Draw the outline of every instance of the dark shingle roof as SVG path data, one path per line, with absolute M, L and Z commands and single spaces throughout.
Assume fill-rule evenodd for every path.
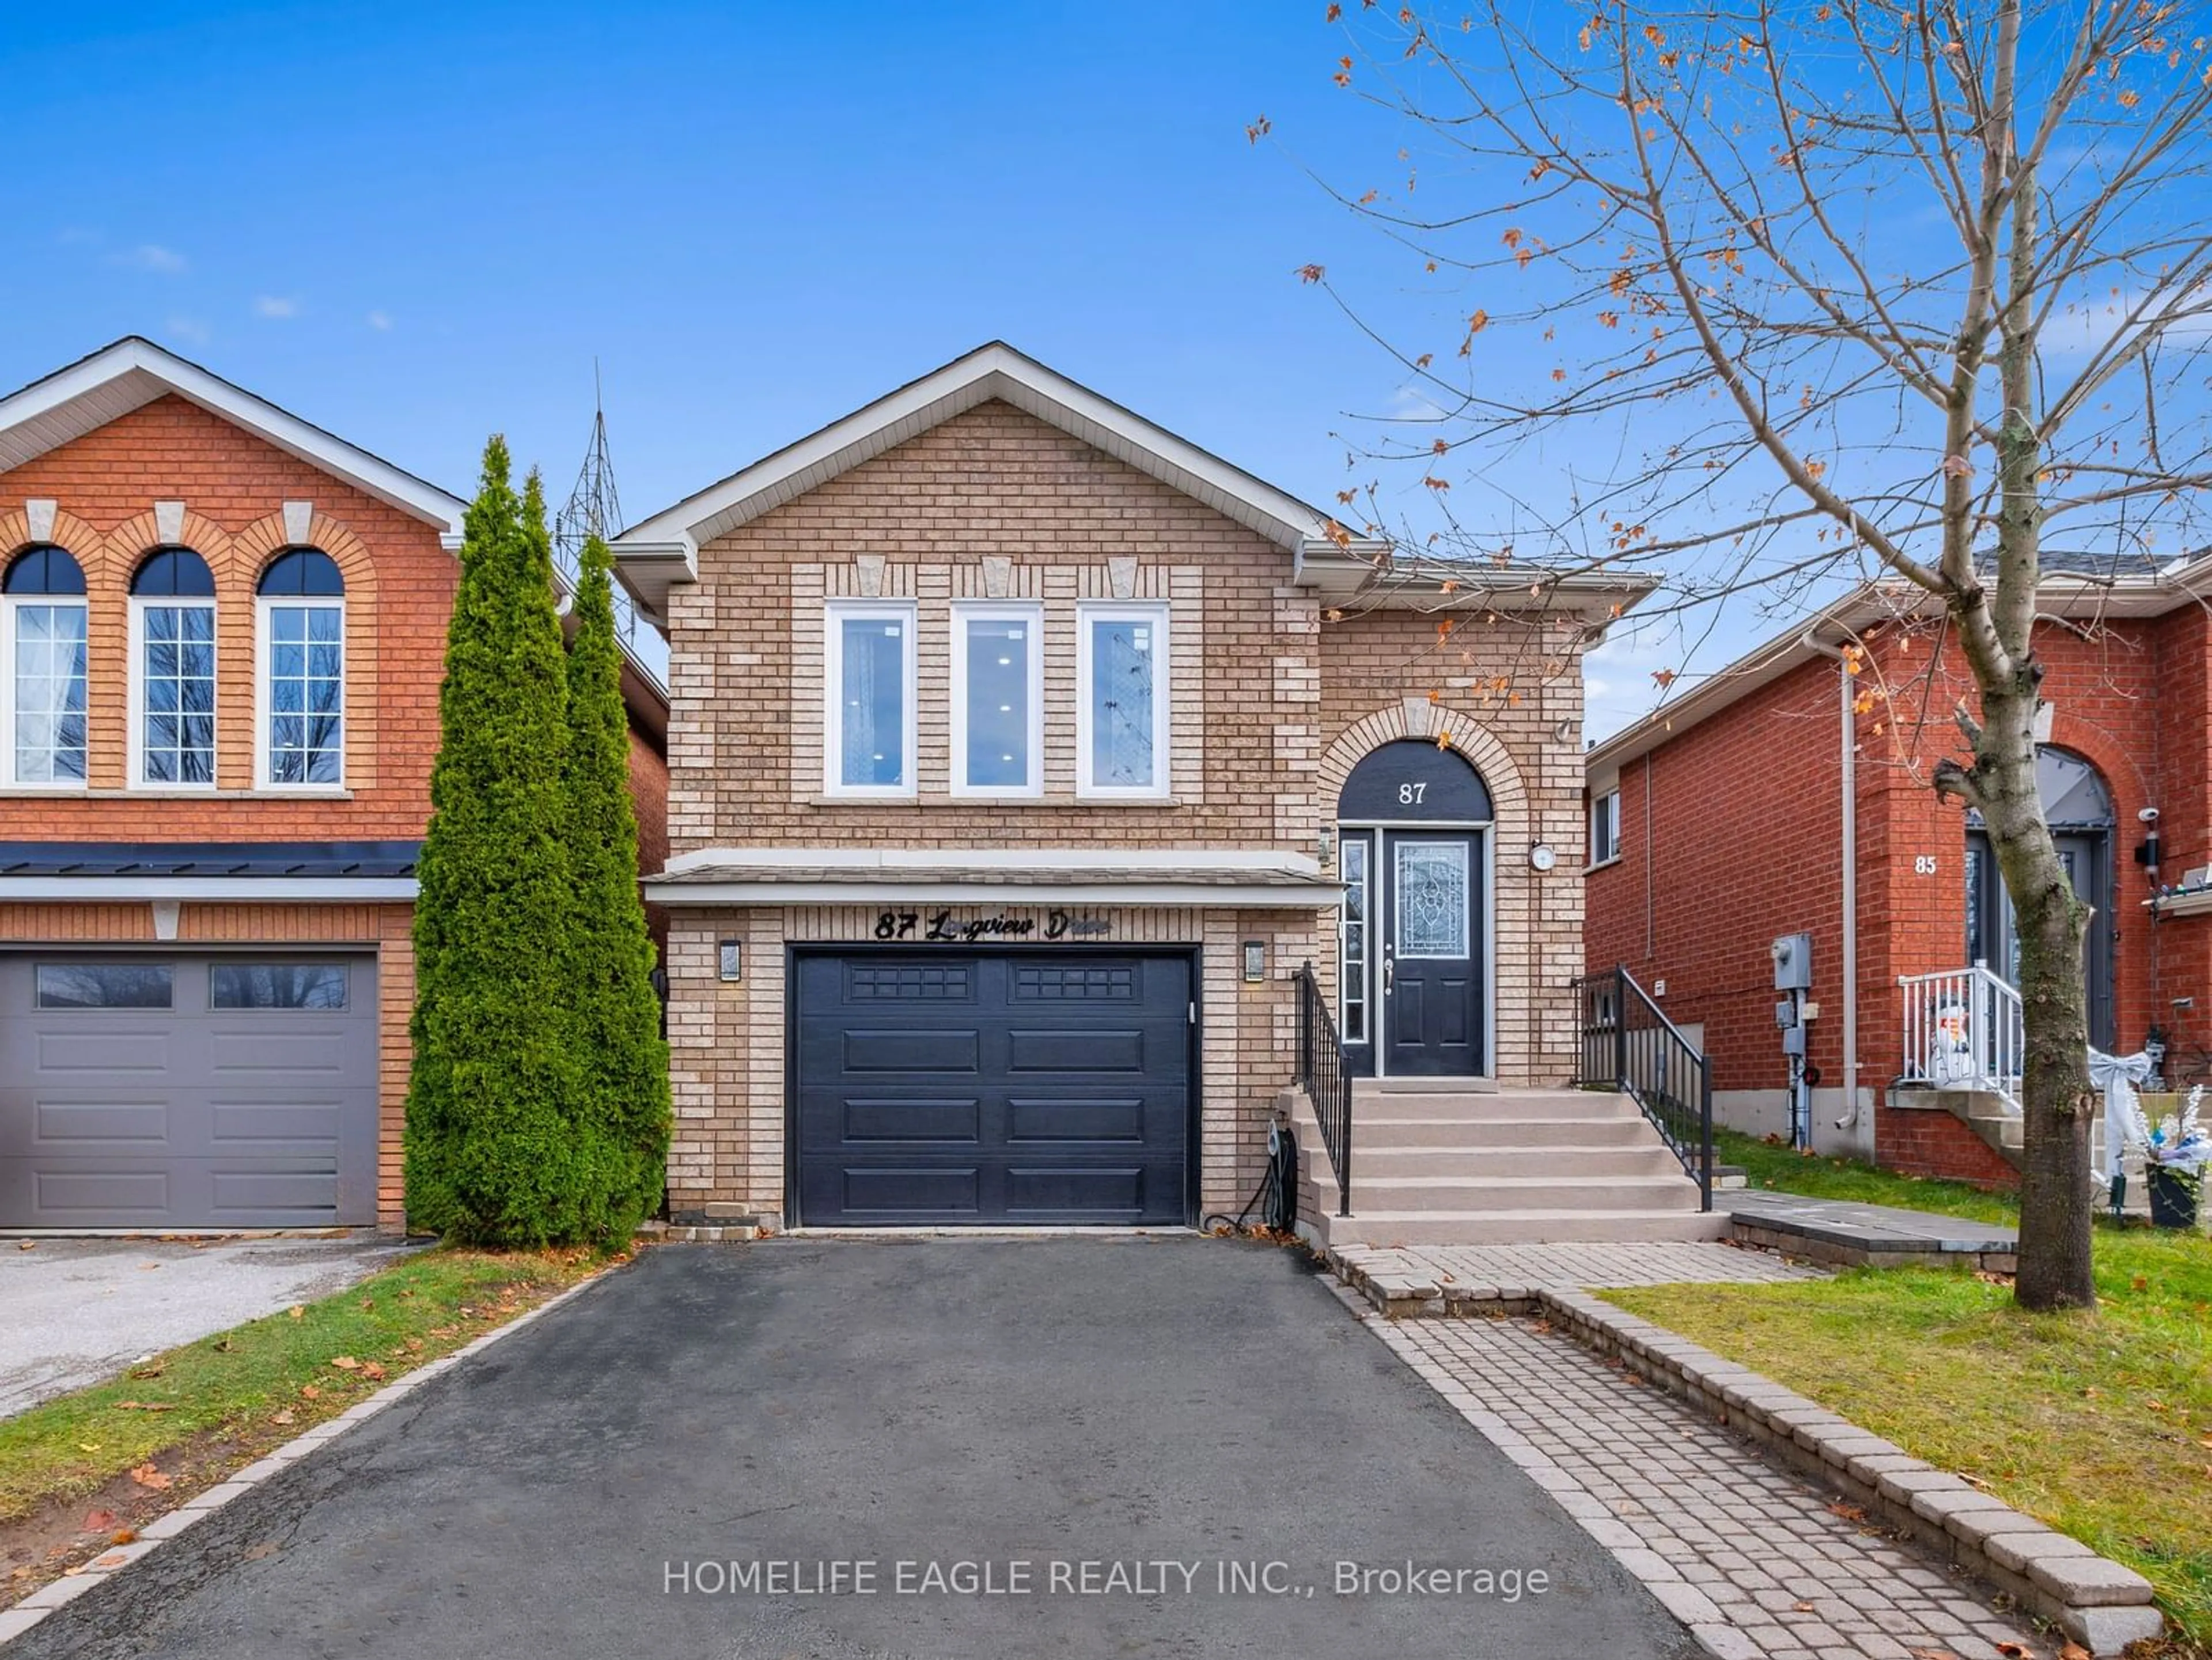
M 401 878 L 413 875 L 422 844 L 420 841 L 244 842 L 0 842 L 0 876 L 120 877 L 126 876 L 321 878 Z

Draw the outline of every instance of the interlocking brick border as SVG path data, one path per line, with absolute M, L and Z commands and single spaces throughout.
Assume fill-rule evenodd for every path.
M 416 1368 L 332 1418 L 312 1428 L 139 1529 L 132 1542 L 105 1551 L 81 1571 L 47 1584 L 0 1613 L 0 1647 L 3 1647 L 52 1614 L 179 1535 L 210 1514 L 491 1345 L 514 1334 L 604 1280 L 605 1269 L 444 1356 Z
M 2165 1626 L 2146 1578 L 1952 1474 L 1940 1469 L 1758 1373 L 1583 1292 L 1540 1286 L 1450 1285 L 1402 1275 L 1361 1273 L 1331 1253 L 1331 1268 L 1386 1319 L 1534 1313 L 1595 1353 L 1614 1359 L 1780 1459 L 1833 1487 L 1885 1523 L 1895 1526 L 2012 1597 L 2016 1604 L 2056 1623 L 2069 1637 L 2099 1654 L 2118 1653 L 2130 1643 L 2161 1635 Z

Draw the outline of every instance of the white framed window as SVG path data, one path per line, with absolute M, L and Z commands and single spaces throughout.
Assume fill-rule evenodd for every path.
M 829 604 L 825 657 L 825 789 L 828 795 L 858 799 L 911 797 L 916 794 L 915 734 L 915 611 L 911 603 L 860 601 Z
M 83 574 L 71 554 L 59 547 L 40 545 L 23 550 L 9 564 L 0 590 L 0 695 L 5 711 L 4 757 L 0 757 L 0 780 L 16 786 L 83 787 L 87 776 L 87 612 Z
M 261 577 L 256 599 L 256 787 L 274 789 L 337 789 L 343 787 L 344 623 L 343 581 L 335 562 L 318 550 L 297 547 L 278 555 Z
M 1615 788 L 1593 798 L 1590 806 L 1589 863 L 1593 867 L 1612 862 L 1620 857 L 1620 804 L 1619 789 Z
M 1079 610 L 1078 789 L 1080 795 L 1109 799 L 1161 799 L 1170 794 L 1169 741 L 1170 699 L 1168 649 L 1168 610 L 1164 605 L 1085 605 Z
M 162 788 L 212 788 L 216 781 L 216 611 L 213 578 L 202 557 L 187 548 L 163 548 L 150 553 L 134 576 L 130 607 L 130 671 L 129 775 L 132 786 Z
M 1042 623 L 1040 607 L 1000 605 L 958 605 L 953 608 L 951 666 L 951 793 L 957 796 L 1036 797 L 1042 793 Z

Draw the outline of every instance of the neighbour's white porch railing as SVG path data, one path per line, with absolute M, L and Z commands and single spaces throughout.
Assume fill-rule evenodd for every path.
M 1905 994 L 1902 1082 L 1930 1087 L 1981 1091 L 1996 1095 L 2013 1116 L 2021 1115 L 2024 1042 L 2021 1001 L 2016 990 L 1981 963 L 1972 967 L 1901 977 L 1899 982 Z

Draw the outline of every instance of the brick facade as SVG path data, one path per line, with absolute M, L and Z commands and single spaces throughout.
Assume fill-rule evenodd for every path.
M 173 393 L 158 398 L 0 476 L 0 563 L 34 540 L 65 546 L 82 567 L 88 593 L 88 787 L 0 788 L 0 842 L 305 842 L 420 839 L 431 813 L 428 783 L 439 739 L 439 695 L 447 629 L 459 568 L 434 527 Z M 328 552 L 345 577 L 343 788 L 308 794 L 254 788 L 257 581 L 276 551 L 302 542 Z M 173 541 L 205 558 L 216 583 L 216 779 L 214 789 L 133 788 L 127 784 L 128 597 L 131 577 L 148 550 Z M 173 945 L 308 945 L 357 948 L 377 957 L 379 995 L 379 1223 L 391 1229 L 404 1225 L 401 1146 L 414 984 L 410 904 L 343 902 L 203 903 L 182 902 Z M 0 946 L 143 946 L 156 942 L 153 906 L 144 902 L 0 902 Z M 654 746 L 634 733 L 630 756 L 644 868 L 656 869 L 665 854 L 665 765 Z
M 1876 1108 L 1853 1132 L 1840 1132 L 1842 887 L 1838 665 L 1823 658 L 1801 663 L 1610 766 L 1601 745 L 1590 787 L 1620 789 L 1621 858 L 1588 874 L 1588 960 L 1594 969 L 1625 963 L 1646 987 L 1666 982 L 1665 1006 L 1677 1023 L 1702 1026 L 1722 1115 L 1754 1130 L 1778 1128 L 1787 1071 L 1774 1023 L 1768 941 L 1786 932 L 1813 933 L 1817 1019 L 1808 1058 L 1823 1074 L 1814 1116 L 1817 1144 L 1856 1149 L 1922 1173 L 1995 1180 L 1997 1158 L 1967 1128 L 1891 1122 L 1881 1110 L 1903 1060 L 1900 977 L 1966 964 L 1966 820 L 1960 806 L 1937 800 L 1928 781 L 1939 757 L 1966 757 L 1949 710 L 1975 699 L 1966 666 L 1925 626 L 1891 622 L 1866 633 L 1867 660 L 1851 690 L 1870 706 L 1850 717 L 1856 763 L 1859 1049 L 1862 1087 Z M 2052 715 L 2049 742 L 2091 763 L 2112 795 L 2113 905 L 2093 923 L 2110 938 L 2118 1052 L 2138 1050 L 2154 1024 L 2166 1028 L 2180 1063 L 2212 1043 L 2212 916 L 2154 918 L 2146 906 L 2152 884 L 2133 854 L 2142 838 L 2142 808 L 2159 809 L 2164 880 L 2212 860 L 2212 667 L 2204 611 L 2191 604 L 2158 617 L 2040 623 L 2035 639 Z
M 1534 838 L 1571 848 L 1578 834 L 1580 687 L 1571 623 L 1544 641 L 1559 671 L 1523 685 L 1528 634 L 1466 622 L 1442 654 L 1435 618 L 1381 611 L 1329 618 L 1313 591 L 1296 586 L 1285 549 L 1126 463 L 1008 404 L 991 400 L 939 423 L 699 547 L 697 582 L 672 591 L 669 848 L 674 857 L 713 848 L 1243 849 L 1316 857 L 1351 765 L 1383 741 L 1449 734 L 1493 790 L 1499 1079 L 1561 1082 L 1572 1068 L 1565 986 L 1580 964 L 1580 887 L 1567 871 L 1538 879 L 1525 858 Z M 782 1216 L 785 1200 L 785 950 L 789 944 L 870 939 L 879 906 L 688 907 L 669 897 L 672 1063 L 677 1114 L 670 1199 L 674 1214 Z M 1305 960 L 1334 982 L 1334 912 L 1242 909 L 1221 907 L 1091 907 L 1116 943 L 1191 946 L 1201 952 L 1201 1195 L 1206 1209 L 1239 1207 L 1259 1177 L 1272 1099 L 1291 1077 L 1294 1009 L 1289 976 Z M 911 599 L 917 613 L 918 794 L 912 800 L 835 800 L 823 791 L 825 604 L 850 597 Z M 1102 802 L 1077 797 L 1077 607 L 1111 599 L 1159 601 L 1169 611 L 1170 764 L 1167 800 Z M 979 801 L 950 789 L 951 607 L 963 599 L 1033 602 L 1043 616 L 1042 799 Z M 714 974 L 717 939 L 744 940 L 745 980 L 724 985 Z M 1237 945 L 1267 941 L 1270 979 L 1242 982 Z

